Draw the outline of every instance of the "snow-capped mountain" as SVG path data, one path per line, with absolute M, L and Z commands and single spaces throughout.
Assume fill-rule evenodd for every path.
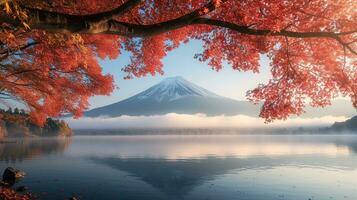
M 181 77 L 171 77 L 134 96 L 119 102 L 85 112 L 84 115 L 88 117 L 97 117 L 101 116 L 114 117 L 125 115 L 134 116 L 161 115 L 169 113 L 188 114 L 194 114 L 201 113 L 211 116 L 220 115 L 224 115 L 228 116 L 233 115 L 244 115 L 258 117 L 260 108 L 260 105 L 254 105 L 247 101 L 240 101 L 220 96 L 188 81 Z M 306 106 L 306 113 L 301 116 L 311 118 L 311 117 L 334 116 L 342 116 L 351 117 L 357 114 L 356 109 L 352 107 L 350 102 L 347 100 L 334 100 L 332 105 L 324 108 L 313 108 L 310 106 Z
M 201 113 L 209 115 L 229 115 L 242 114 L 252 116 L 257 116 L 259 112 L 259 107 L 245 101 L 239 101 L 223 97 L 216 94 L 194 84 L 181 77 L 171 77 L 166 79 L 144 91 L 136 95 L 122 101 L 113 104 L 98 108 L 85 112 L 85 116 L 94 117 L 103 116 L 114 117 L 124 115 L 136 116 L 141 115 L 158 115 L 170 113 L 191 114 Z
M 194 84 L 189 82 L 181 77 L 170 77 L 172 78 L 167 78 L 158 84 L 154 86 L 135 96 L 134 97 L 141 100 L 149 99 L 153 99 L 159 102 L 168 102 L 180 99 L 180 98 L 189 96 L 194 97 L 204 97 L 221 98 L 221 97 L 209 91 Z

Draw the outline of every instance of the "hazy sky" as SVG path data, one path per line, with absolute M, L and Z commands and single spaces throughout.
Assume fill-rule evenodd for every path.
M 116 60 L 105 60 L 101 62 L 104 72 L 114 75 L 115 83 L 119 88 L 114 90 L 112 96 L 107 96 L 95 97 L 91 99 L 91 108 L 105 105 L 122 100 L 138 93 L 158 83 L 166 77 L 181 76 L 194 83 L 218 94 L 224 96 L 239 100 L 245 100 L 245 94 L 249 89 L 253 89 L 260 83 L 266 83 L 270 75 L 268 60 L 266 57 L 262 57 L 261 62 L 261 71 L 258 75 L 251 72 L 241 72 L 234 70 L 228 65 L 222 70 L 218 72 L 214 71 L 205 63 L 200 62 L 193 58 L 195 54 L 202 52 L 201 42 L 197 41 L 192 41 L 187 44 L 183 45 L 179 48 L 169 53 L 168 56 L 163 59 L 165 75 L 148 76 L 141 78 L 135 78 L 131 80 L 123 80 L 124 74 L 121 70 L 129 61 L 129 54 L 125 52 Z

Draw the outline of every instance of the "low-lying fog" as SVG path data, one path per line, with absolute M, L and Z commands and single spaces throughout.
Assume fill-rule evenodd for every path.
M 73 129 L 106 129 L 129 128 L 268 128 L 291 127 L 324 127 L 332 125 L 335 122 L 345 121 L 347 118 L 343 116 L 338 117 L 334 116 L 327 116 L 319 118 L 301 118 L 299 117 L 291 118 L 285 121 L 276 121 L 272 123 L 265 124 L 263 119 L 256 117 L 251 117 L 242 115 L 230 116 L 207 116 L 203 114 L 195 114 L 195 115 L 170 113 L 165 115 L 145 116 L 124 116 L 112 118 L 103 117 L 95 118 L 91 118 L 85 117 L 78 119 L 67 118 L 65 119 Z

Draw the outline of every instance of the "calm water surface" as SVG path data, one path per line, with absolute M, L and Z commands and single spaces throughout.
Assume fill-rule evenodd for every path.
M 76 136 L 69 139 L 38 139 L 24 140 L 14 144 L 0 144 L 0 164 L 1 170 L 8 166 L 13 166 L 27 172 L 27 177 L 18 185 L 27 185 L 32 192 L 39 193 L 42 199 L 49 200 L 64 199 L 74 195 L 86 200 L 122 200 L 154 200 L 167 199 L 204 200 L 284 200 L 357 200 L 357 136 L 231 136 L 189 136 Z

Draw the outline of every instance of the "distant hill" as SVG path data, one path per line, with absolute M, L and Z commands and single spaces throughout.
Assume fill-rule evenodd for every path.
M 336 131 L 340 132 L 343 131 L 356 132 L 357 134 L 357 116 L 355 116 L 350 119 L 345 121 L 346 122 L 337 122 L 333 124 L 330 128 L 331 131 Z
M 84 116 L 91 117 L 98 117 L 102 116 L 109 117 L 116 117 L 124 115 L 134 116 L 163 115 L 168 113 L 191 114 L 203 113 L 209 116 L 222 115 L 230 116 L 235 115 L 245 115 L 254 117 L 258 117 L 261 105 L 255 105 L 247 101 L 240 101 L 220 96 L 188 81 L 181 77 L 173 77 L 165 79 L 161 82 L 138 94 L 119 102 L 90 110 L 84 113 Z M 335 100 L 332 105 L 324 108 L 314 108 L 307 106 L 306 110 L 307 112 L 301 116 L 307 118 L 316 117 L 320 117 L 328 115 L 333 116 L 340 116 L 351 117 L 357 114 L 356 110 L 352 107 L 351 103 L 346 100 Z

